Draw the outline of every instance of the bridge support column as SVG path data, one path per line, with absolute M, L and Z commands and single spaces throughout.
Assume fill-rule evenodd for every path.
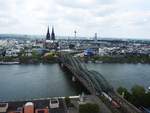
M 72 76 L 72 81 L 75 82 L 76 80 L 75 76 Z
M 62 63 L 59 64 L 61 65 L 59 66 L 64 67 L 64 64 Z

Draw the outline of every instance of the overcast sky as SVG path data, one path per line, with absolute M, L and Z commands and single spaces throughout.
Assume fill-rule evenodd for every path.
M 100 37 L 116 37 L 139 38 L 145 38 L 150 39 L 150 0 L 0 0 L 0 34 L 5 33 L 29 34 L 45 34 L 47 30 L 47 26 L 54 26 L 56 35 L 70 36 L 74 34 L 74 30 L 77 30 L 77 36 L 93 36 L 96 31 Z

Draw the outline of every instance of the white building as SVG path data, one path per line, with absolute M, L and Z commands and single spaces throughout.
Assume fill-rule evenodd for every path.
M 8 109 L 8 103 L 0 103 L 0 113 L 6 113 L 7 109 Z
M 100 48 L 99 49 L 99 54 L 100 56 L 104 56 L 106 53 L 104 49 Z
M 59 108 L 59 102 L 58 98 L 52 98 L 51 100 L 50 98 L 50 103 L 49 104 L 50 108 Z

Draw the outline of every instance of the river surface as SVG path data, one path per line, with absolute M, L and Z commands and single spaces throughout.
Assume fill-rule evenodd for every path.
M 68 80 L 66 75 L 65 74 L 61 69 L 58 64 L 41 64 L 37 65 L 0 65 L 0 99 L 3 100 L 14 100 L 38 98 L 43 98 L 55 96 L 63 96 L 76 95 L 77 93 L 72 85 L 70 80 Z
M 129 90 L 135 85 L 140 85 L 146 88 L 147 90 L 149 85 L 150 87 L 150 65 L 148 64 L 100 64 L 88 63 L 87 66 L 90 70 L 95 70 L 101 73 L 105 78 L 105 79 L 109 81 L 109 82 L 115 89 L 119 87 L 120 86 L 127 88 Z
M 36 98 L 43 98 L 55 96 L 61 96 L 78 95 L 79 93 L 76 89 L 74 85 L 68 77 L 66 77 L 70 75 L 68 73 L 64 73 L 58 64 L 41 64 L 37 65 L 0 65 L 0 100 L 22 100 Z M 121 86 L 125 87 L 129 89 L 134 85 L 137 84 L 144 86 L 146 89 L 150 84 L 150 65 L 144 64 L 94 64 L 90 63 L 86 65 L 89 69 L 99 71 L 109 82 L 115 88 Z

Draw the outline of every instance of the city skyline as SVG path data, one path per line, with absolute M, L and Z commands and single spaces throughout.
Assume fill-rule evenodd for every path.
M 98 37 L 102 37 L 135 38 L 148 39 L 150 38 L 150 34 L 149 30 L 150 26 L 150 9 L 149 7 L 150 1 L 146 0 L 140 1 L 142 0 L 128 0 L 124 1 L 114 0 L 78 0 L 74 1 L 64 0 L 65 1 L 59 0 L 37 0 L 39 1 L 33 0 L 20 1 L 18 0 L 7 0 L 3 1 L 0 1 L 1 6 L 0 9 L 0 34 L 32 34 L 45 35 L 46 33 L 47 26 L 55 26 L 55 31 L 57 36 L 74 36 L 74 30 L 76 30 L 78 36 L 94 37 L 94 33 L 98 33 Z

